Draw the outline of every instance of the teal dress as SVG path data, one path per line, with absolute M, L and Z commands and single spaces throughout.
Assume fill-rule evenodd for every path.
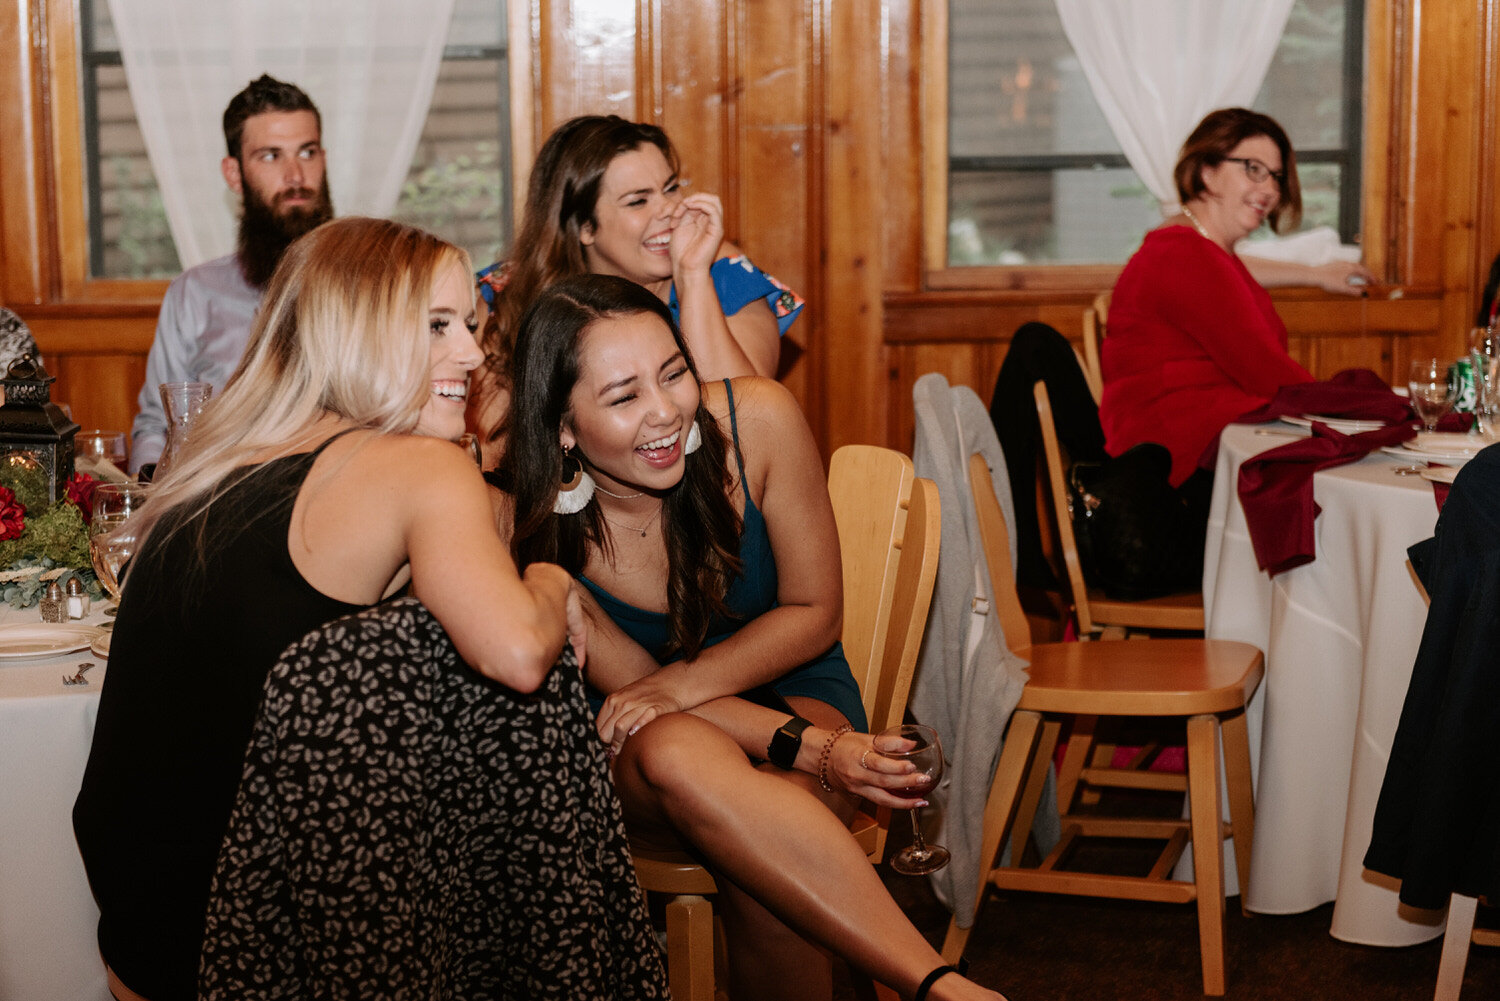
M 777 606 L 777 571 L 765 520 L 749 494 L 739 443 L 732 390 L 724 380 L 729 393 L 729 408 L 736 460 L 739 468 L 745 506 L 739 552 L 743 571 L 731 581 L 725 601 L 735 618 L 714 617 L 704 647 L 723 641 L 748 621 Z M 838 710 L 861 733 L 868 728 L 859 691 L 838 641 L 822 655 L 794 669 L 769 684 L 740 695 L 750 701 L 780 709 L 786 708 L 784 700 L 795 695 L 813 698 Z M 663 664 L 673 660 L 666 614 L 644 610 L 619 600 L 583 574 L 578 577 L 597 599 L 601 607 L 622 630 Z M 590 703 L 596 715 L 603 699 L 597 691 L 589 691 Z

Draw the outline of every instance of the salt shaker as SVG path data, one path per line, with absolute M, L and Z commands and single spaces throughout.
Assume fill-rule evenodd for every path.
M 65 590 L 68 619 L 81 619 L 90 613 L 91 601 L 80 579 L 75 576 L 68 579 Z
M 55 580 L 47 582 L 40 604 L 41 621 L 49 623 L 62 623 L 68 620 L 68 610 L 66 598 L 60 585 Z

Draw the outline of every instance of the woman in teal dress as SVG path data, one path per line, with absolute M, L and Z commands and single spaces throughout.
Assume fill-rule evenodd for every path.
M 831 991 L 830 951 L 910 997 L 997 998 L 947 967 L 894 903 L 846 827 L 858 797 L 900 810 L 914 801 L 895 795 L 913 782 L 908 764 L 873 753 L 856 687 L 839 645 L 842 593 L 838 541 L 821 458 L 795 399 L 773 380 L 751 377 L 699 384 L 687 345 L 664 302 L 639 285 L 611 276 L 582 274 L 543 290 L 522 322 L 515 350 L 509 447 L 500 474 L 511 490 L 512 551 L 519 562 L 554 561 L 576 574 L 592 600 L 587 681 L 597 694 L 596 729 L 614 753 L 614 775 L 633 842 L 650 848 L 686 847 L 720 875 L 718 911 L 727 927 L 732 998 L 829 998 Z
M 775 279 L 756 268 L 740 250 L 726 240 L 722 204 L 714 193 L 687 193 L 675 149 L 661 128 L 612 116 L 575 117 L 553 132 L 541 149 L 531 172 L 521 228 L 509 255 L 479 274 L 479 290 L 489 311 L 483 322 L 482 344 L 488 360 L 475 397 L 474 426 L 486 430 L 486 469 L 497 460 L 508 396 L 507 366 L 520 320 L 537 293 L 556 280 L 583 273 L 615 274 L 647 287 L 669 306 L 697 361 L 701 377 L 711 380 L 749 375 L 775 376 L 780 355 L 780 339 L 802 309 L 802 300 Z

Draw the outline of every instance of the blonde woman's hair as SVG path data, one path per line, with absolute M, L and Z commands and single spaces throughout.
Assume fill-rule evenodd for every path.
M 428 317 L 434 283 L 448 268 L 459 267 L 467 278 L 473 270 L 466 252 L 424 231 L 386 220 L 347 217 L 324 224 L 292 243 L 271 278 L 254 321 L 244 356 L 221 395 L 211 401 L 193 427 L 193 437 L 132 524 L 143 540 L 163 517 L 182 507 L 185 520 L 206 508 L 228 486 L 233 472 L 283 445 L 290 455 L 324 415 L 335 415 L 348 425 L 389 434 L 413 432 L 430 393 L 430 341 Z

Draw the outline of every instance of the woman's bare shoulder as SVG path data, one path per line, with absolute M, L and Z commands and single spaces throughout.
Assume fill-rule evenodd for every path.
M 378 434 L 348 437 L 364 439 L 353 441 L 337 452 L 330 447 L 330 472 L 339 477 L 356 479 L 378 492 L 428 497 L 434 492 L 448 490 L 459 484 L 471 485 L 478 480 L 476 467 L 470 455 L 455 443 L 443 439 L 417 434 Z
M 742 376 L 730 380 L 736 417 L 740 421 L 762 421 L 777 425 L 788 423 L 805 425 L 805 418 L 797 399 L 785 386 L 773 379 L 759 376 Z M 705 385 L 706 398 L 711 390 L 724 401 L 719 405 L 725 415 L 728 410 L 728 395 L 722 382 Z M 714 411 L 714 404 L 710 402 L 710 410 Z

